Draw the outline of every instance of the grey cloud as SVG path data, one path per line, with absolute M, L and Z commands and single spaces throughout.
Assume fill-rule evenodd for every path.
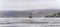
M 43 8 L 41 9 L 48 8 L 57 8 L 57 4 L 56 0 L 2 0 L 2 2 L 0 2 L 1 6 L 0 4 L 0 9 L 3 10 L 12 10 L 10 9 L 17 10 L 22 10 L 20 9 L 25 10 L 27 9 L 28 11 L 30 7 L 31 10 L 32 9 L 36 9 L 36 8 L 40 9 Z

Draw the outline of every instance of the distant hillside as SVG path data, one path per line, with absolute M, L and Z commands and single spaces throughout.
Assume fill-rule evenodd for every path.
M 46 16 L 47 15 L 56 13 L 60 12 L 60 10 L 56 9 L 43 9 L 45 10 L 42 9 L 40 10 L 34 10 L 33 15 L 34 16 Z
M 52 14 L 45 16 L 46 17 L 60 17 L 60 12 Z
M 29 16 L 29 12 L 27 11 L 1 11 L 0 14 L 1 17 L 28 17 Z
M 31 11 L 33 17 L 36 17 L 45 16 L 49 14 L 57 13 L 60 12 L 60 10 L 52 9 L 43 9 L 45 10 L 41 9 L 39 10 L 35 10 L 23 11 L 0 11 L 0 17 L 29 17 Z

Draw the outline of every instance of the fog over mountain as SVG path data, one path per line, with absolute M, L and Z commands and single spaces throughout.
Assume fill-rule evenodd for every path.
M 36 17 L 41 16 L 45 16 L 49 14 L 57 13 L 60 12 L 60 10 L 54 9 L 43 9 L 45 10 L 41 9 L 39 10 L 35 10 L 23 11 L 6 11 L 8 10 L 4 11 L 0 11 L 0 17 L 29 17 L 29 16 L 31 12 L 33 17 L 36 16 L 34 17 L 38 16 Z

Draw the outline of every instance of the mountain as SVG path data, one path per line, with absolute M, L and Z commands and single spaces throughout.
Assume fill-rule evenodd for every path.
M 40 9 L 38 10 L 34 10 L 22 11 L 10 11 L 12 10 L 8 11 L 7 10 L 5 11 L 0 11 L 0 17 L 29 17 L 30 13 L 32 13 L 32 16 L 35 17 L 45 16 L 49 14 L 52 14 L 60 12 L 60 10 L 56 9 L 46 9 L 42 10 L 44 9 Z
M 57 13 L 60 12 L 60 9 L 46 9 L 42 10 L 44 9 L 40 9 L 38 10 L 34 10 L 33 15 L 34 16 L 40 16 L 38 17 L 43 16 L 45 16 L 51 14 Z
M 29 14 L 29 12 L 27 11 L 1 11 L 0 14 L 1 17 L 27 17 Z

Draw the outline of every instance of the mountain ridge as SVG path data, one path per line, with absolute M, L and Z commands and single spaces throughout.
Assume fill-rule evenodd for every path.
M 29 17 L 29 16 L 31 12 L 33 17 L 36 16 L 34 17 L 38 16 L 36 17 L 41 16 L 45 16 L 49 14 L 57 13 L 60 12 L 60 10 L 54 9 L 43 9 L 45 10 L 41 9 L 43 10 L 35 10 L 23 11 L 10 11 L 12 10 L 8 11 L 9 10 L 4 11 L 0 11 L 0 16 L 7 17 Z

